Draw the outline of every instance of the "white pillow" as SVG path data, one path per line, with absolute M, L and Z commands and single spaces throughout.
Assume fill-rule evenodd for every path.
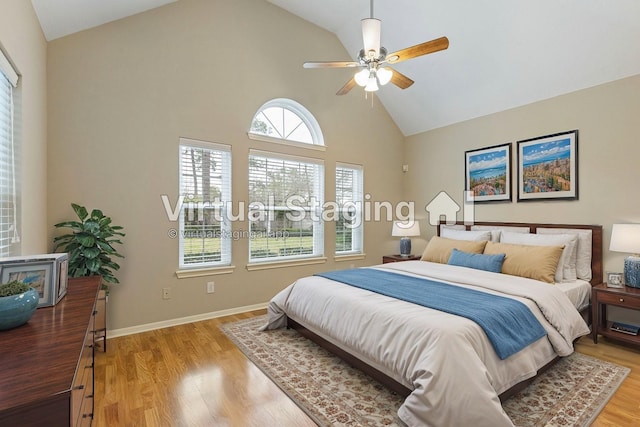
M 576 262 L 577 236 L 572 234 L 557 234 L 551 235 L 516 233 L 504 231 L 501 236 L 501 243 L 521 244 L 525 245 L 544 246 L 564 246 L 563 252 L 556 267 L 555 278 L 556 283 L 574 281 L 577 279 Z
M 466 230 L 466 226 L 462 224 L 455 224 L 451 225 L 445 224 L 441 224 L 440 227 L 441 230 L 447 229 L 458 230 Z
M 573 234 L 577 235 L 576 266 L 577 278 L 582 280 L 589 281 L 592 279 L 591 261 L 592 257 L 592 230 L 588 229 L 577 229 L 555 228 L 537 228 L 537 233 L 549 235 L 552 234 Z
M 440 230 L 440 237 L 451 239 L 459 240 L 474 241 L 489 241 L 491 238 L 491 233 L 488 231 L 485 232 L 481 231 L 469 231 L 446 228 Z
M 529 227 L 509 226 L 495 226 L 479 225 L 470 226 L 472 231 L 491 231 L 491 242 L 500 242 L 500 236 L 502 231 L 508 231 L 518 233 L 530 233 Z

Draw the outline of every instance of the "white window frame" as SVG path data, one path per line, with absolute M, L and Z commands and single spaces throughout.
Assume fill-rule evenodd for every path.
M 250 230 L 249 253 L 249 262 L 248 269 L 252 270 L 251 265 L 266 264 L 275 264 L 283 262 L 287 262 L 286 266 L 291 265 L 297 261 L 323 258 L 324 252 L 324 223 L 322 219 L 322 207 L 324 203 L 324 161 L 320 159 L 304 157 L 251 149 L 249 153 L 249 164 L 255 159 L 270 162 L 290 162 L 313 166 L 314 172 L 313 192 L 314 206 L 303 205 L 295 201 L 288 205 L 271 205 L 269 201 L 263 205 L 261 200 L 252 200 L 249 195 L 249 226 Z M 256 217 L 260 215 L 269 215 L 277 211 L 297 211 L 310 213 L 312 220 L 312 253 L 308 254 L 283 255 L 263 257 L 252 257 L 252 247 L 253 237 L 272 239 L 267 230 L 266 236 L 262 230 L 255 231 Z M 252 169 L 249 165 L 249 183 L 252 179 Z M 273 239 L 278 239 L 284 236 L 274 235 Z M 267 169 L 270 167 L 267 162 Z
M 0 89 L 4 101 L 0 108 L 0 257 L 19 255 L 20 251 L 19 196 L 19 187 L 20 183 L 18 170 L 19 165 L 19 142 L 16 137 L 16 128 L 18 117 L 16 117 L 15 101 L 16 91 L 19 81 L 19 76 L 4 52 L 0 49 Z
M 363 202 L 364 194 L 363 188 L 364 186 L 364 176 L 363 167 L 360 165 L 336 162 L 336 201 L 338 209 L 340 213 L 347 212 L 353 206 L 355 209 L 355 214 L 358 219 L 358 226 L 351 228 L 351 248 L 347 250 L 338 250 L 337 242 L 339 238 L 339 231 L 336 222 L 336 245 L 335 256 L 358 255 L 363 253 L 364 227 Z M 340 169 L 352 171 L 353 175 L 351 192 L 352 196 L 347 200 L 338 200 L 338 172 Z M 353 204 L 345 206 L 345 202 Z
M 207 274 L 207 269 L 220 267 L 231 266 L 232 256 L 232 229 L 227 209 L 231 208 L 232 196 L 231 178 L 232 174 L 231 167 L 232 161 L 230 145 L 216 143 L 184 138 L 180 138 L 179 151 L 179 159 L 180 193 L 185 189 L 184 177 L 182 171 L 182 153 L 185 148 L 192 148 L 208 150 L 221 156 L 221 171 L 222 175 L 221 194 L 219 203 L 212 203 L 207 206 L 201 203 L 193 202 L 189 194 L 180 194 L 182 200 L 179 218 L 179 268 L 178 277 L 194 277 L 193 271 L 203 271 L 203 275 Z M 207 230 L 203 230 L 203 241 L 208 238 L 220 238 L 220 261 L 193 262 L 185 263 L 184 242 L 186 231 L 184 220 L 185 216 L 185 208 L 197 209 L 195 210 L 218 209 L 221 218 L 220 227 L 220 237 L 209 236 Z
M 312 143 L 308 143 L 275 137 L 252 131 L 251 126 L 248 135 L 250 139 L 300 147 L 317 150 L 324 151 L 326 148 L 324 144 L 324 138 L 318 122 L 308 109 L 299 103 L 293 100 L 285 98 L 277 98 L 269 101 L 262 105 L 254 115 L 251 124 L 255 121 L 256 117 L 265 110 L 269 108 L 281 108 L 289 111 L 296 115 L 307 127 L 311 135 Z

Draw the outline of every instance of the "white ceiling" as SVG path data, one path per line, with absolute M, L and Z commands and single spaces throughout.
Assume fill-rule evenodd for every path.
M 38 17 L 46 39 L 49 41 L 77 32 L 113 21 L 164 5 L 177 0 L 30 0 Z
M 396 65 L 397 69 L 417 82 L 409 88 L 401 90 L 389 84 L 376 93 L 403 133 L 409 135 L 527 104 L 640 73 L 640 51 L 636 46 L 640 37 L 640 2 L 636 0 L 549 0 L 527 1 L 499 0 L 376 0 L 373 16 L 382 20 L 382 44 L 391 52 L 445 35 L 451 42 L 448 50 L 413 59 Z M 176 0 L 32 0 L 46 36 L 49 40 L 165 4 Z M 322 58 L 308 52 L 310 61 L 353 60 L 361 47 L 360 19 L 369 16 L 369 0 L 267 0 L 335 34 L 349 52 L 342 57 Z M 311 82 L 315 73 L 346 72 L 342 70 L 307 70 Z M 356 88 L 346 95 L 364 97 L 362 89 Z M 339 87 L 326 89 L 335 92 Z

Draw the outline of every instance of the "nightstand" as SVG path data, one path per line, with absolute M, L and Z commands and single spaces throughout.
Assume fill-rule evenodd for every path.
M 608 338 L 635 345 L 640 345 L 640 336 L 627 334 L 615 331 L 610 329 L 612 322 L 607 319 L 607 306 L 612 305 L 634 310 L 640 310 L 640 288 L 634 288 L 625 286 L 624 288 L 608 288 L 605 283 L 592 287 L 592 317 L 593 321 L 592 330 L 593 341 L 597 344 L 598 334 Z
M 420 255 L 416 255 L 402 256 L 398 254 L 394 254 L 396 255 L 387 255 L 383 256 L 383 264 L 388 263 L 399 262 L 415 260 L 420 260 L 421 256 Z

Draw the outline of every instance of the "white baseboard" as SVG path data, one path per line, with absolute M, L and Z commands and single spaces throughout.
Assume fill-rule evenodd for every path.
M 200 314 L 196 315 L 156 322 L 130 327 L 111 330 L 107 330 L 107 338 L 113 338 L 145 332 L 174 326 L 191 323 L 199 321 L 212 319 L 266 308 L 269 303 L 262 303 L 253 305 Z

